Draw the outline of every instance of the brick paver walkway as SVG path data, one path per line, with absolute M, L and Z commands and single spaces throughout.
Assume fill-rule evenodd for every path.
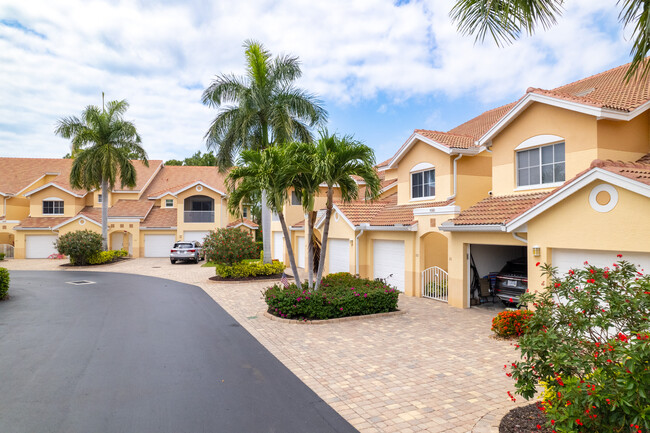
M 505 392 L 513 389 L 513 382 L 503 374 L 502 366 L 515 359 L 512 343 L 490 339 L 490 322 L 494 313 L 478 309 L 461 310 L 427 299 L 400 297 L 399 308 L 408 310 L 406 315 L 352 321 L 314 326 L 282 323 L 264 318 L 261 313 L 266 308 L 260 293 L 268 283 L 225 284 L 208 281 L 214 268 L 203 268 L 193 264 L 171 265 L 167 259 L 136 259 L 112 265 L 88 268 L 83 270 L 134 273 L 171 279 L 200 286 L 285 365 L 361 432 L 483 432 L 497 431 L 494 426 L 502 414 L 513 406 Z M 1 264 L 10 269 L 60 269 L 61 261 L 41 260 L 12 260 Z

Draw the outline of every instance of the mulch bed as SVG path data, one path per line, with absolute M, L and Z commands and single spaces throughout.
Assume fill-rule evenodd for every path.
M 552 433 L 552 429 L 545 427 L 546 415 L 537 408 L 538 403 L 534 403 L 529 405 L 515 408 L 506 414 L 502 419 L 499 426 L 499 433 Z M 542 429 L 538 429 L 538 424 Z
M 256 281 L 273 280 L 277 280 L 281 278 L 282 274 L 274 274 L 276 275 L 262 276 L 256 276 L 240 278 L 226 278 L 218 276 L 215 276 L 208 278 L 213 281 L 224 282 L 230 281 L 232 282 L 239 281 Z M 287 274 L 287 279 L 293 278 L 292 275 Z
M 119 257 L 109 262 L 98 264 L 75 265 L 74 265 L 70 263 L 65 263 L 58 266 L 65 267 L 80 268 L 91 267 L 95 267 L 113 264 L 124 261 L 130 260 L 133 258 L 127 257 Z

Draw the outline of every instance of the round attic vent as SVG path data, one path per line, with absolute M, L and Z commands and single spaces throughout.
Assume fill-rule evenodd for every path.
M 81 220 L 80 218 L 78 222 L 79 224 L 80 225 L 84 225 L 86 221 L 84 220 L 86 219 L 81 218 Z
M 601 184 L 592 189 L 589 196 L 589 202 L 592 208 L 598 212 L 605 213 L 610 211 L 618 204 L 618 192 L 612 185 L 606 184 Z
M 203 186 L 201 185 L 197 185 L 195 189 L 197 190 L 195 191 L 199 191 L 199 192 L 203 190 Z

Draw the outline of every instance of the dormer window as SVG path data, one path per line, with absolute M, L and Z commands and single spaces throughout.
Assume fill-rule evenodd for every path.
M 103 199 L 102 194 L 98 194 L 97 198 L 97 202 L 100 203 L 102 203 Z
M 244 206 L 242 209 L 242 217 L 244 218 L 248 218 L 248 207 Z
M 557 143 L 525 150 L 521 150 L 516 153 L 517 161 L 517 187 L 524 187 L 538 186 L 543 187 L 546 185 L 550 186 L 557 183 L 564 182 L 565 178 L 565 142 Z
M 298 206 L 302 204 L 300 199 L 296 193 L 295 190 L 293 191 L 291 191 L 291 204 L 295 206 Z
M 59 199 L 47 199 L 43 201 L 43 215 L 62 215 L 64 212 L 64 201 Z
M 435 196 L 435 170 L 431 164 L 426 163 L 422 163 L 415 166 L 411 171 L 411 199 L 431 198 Z
M 172 199 L 166 199 L 165 202 L 165 207 L 168 208 L 172 208 L 174 204 L 174 200 Z

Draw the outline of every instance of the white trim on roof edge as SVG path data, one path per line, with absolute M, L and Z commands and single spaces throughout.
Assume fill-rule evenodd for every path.
M 352 229 L 355 230 L 355 226 L 352 223 L 343 213 L 335 203 L 333 206 L 333 211 L 337 212 Z M 319 228 L 324 222 L 326 218 L 326 214 L 324 214 L 320 220 L 316 222 L 315 227 L 315 228 Z
M 241 222 L 236 225 L 228 227 L 226 228 L 237 228 L 243 225 L 244 226 L 248 228 L 253 230 L 257 230 L 257 228 L 251 226 L 245 223 Z
M 182 192 L 193 187 L 197 185 L 201 185 L 204 187 L 225 197 L 227 196 L 227 194 L 219 190 L 208 185 L 201 181 L 197 181 L 193 183 L 178 190 L 174 192 L 170 190 L 166 191 L 158 196 L 148 196 L 147 199 L 159 199 L 169 194 L 175 197 Z
M 355 231 L 361 231 L 359 230 L 368 231 L 388 231 L 413 232 L 418 230 L 418 223 L 410 225 L 403 225 L 381 226 L 374 226 L 367 223 L 363 223 L 360 225 L 355 227 Z
M 51 182 L 50 182 L 25 194 L 24 193 L 25 197 L 29 196 L 35 193 L 45 189 L 49 187 L 54 187 L 71 195 L 78 198 L 82 198 L 86 196 L 88 194 L 87 193 L 80 195 L 74 193 L 62 187 Z
M 101 223 L 94 220 L 85 215 L 78 215 L 74 217 L 72 217 L 72 218 L 52 227 L 52 229 L 57 229 L 61 227 L 77 220 L 81 218 L 88 221 L 93 223 L 101 227 Z
M 456 232 L 505 232 L 505 226 L 500 224 L 493 224 L 471 225 L 454 225 L 452 222 L 448 221 L 443 223 L 439 226 L 439 230 L 443 231 Z
M 650 100 L 630 112 L 626 112 L 604 108 L 596 107 L 571 101 L 530 92 L 526 94 L 513 108 L 490 128 L 476 143 L 482 146 L 488 145 L 492 139 L 524 110 L 534 102 L 537 102 L 593 116 L 599 119 L 624 120 L 628 121 L 643 113 L 650 108 Z
M 473 155 L 477 154 L 482 150 L 478 148 L 474 149 L 467 149 L 451 148 L 415 132 L 406 140 L 398 152 L 391 160 L 386 167 L 386 169 L 396 168 L 396 165 L 403 156 L 403 155 L 407 153 L 416 141 L 419 140 L 449 155 L 456 154 L 462 154 Z

